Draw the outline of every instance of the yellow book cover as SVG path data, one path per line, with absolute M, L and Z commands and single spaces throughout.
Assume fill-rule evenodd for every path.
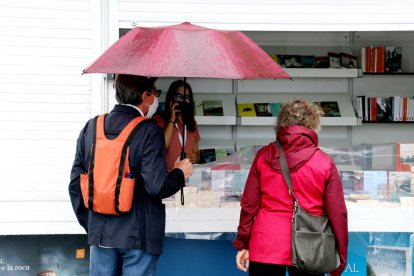
M 238 110 L 239 116 L 244 117 L 255 117 L 256 115 L 255 108 L 253 103 L 239 103 L 238 106 Z

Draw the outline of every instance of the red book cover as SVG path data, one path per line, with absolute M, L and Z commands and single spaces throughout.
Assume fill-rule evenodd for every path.
M 365 70 L 367 73 L 371 72 L 370 68 L 371 60 L 371 50 L 368 46 L 366 49 L 365 47 Z
M 371 121 L 376 121 L 376 115 L 377 111 L 376 102 L 376 97 L 371 97 Z

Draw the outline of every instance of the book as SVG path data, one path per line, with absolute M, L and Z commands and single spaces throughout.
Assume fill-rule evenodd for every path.
M 346 53 L 340 53 L 341 57 L 341 63 L 342 67 L 351 69 L 355 69 L 358 68 L 357 59 L 357 57 Z
M 367 162 L 366 165 L 366 169 L 375 170 L 385 170 L 392 171 L 399 170 L 400 165 L 399 158 L 399 149 L 397 144 L 378 144 L 374 145 L 364 145 L 365 150 L 364 151 L 364 156 Z
M 393 121 L 392 106 L 392 99 L 389 97 L 376 97 L 376 120 L 382 122 L 386 122 Z
M 398 144 L 399 148 L 400 161 L 401 163 L 410 164 L 414 165 L 414 143 L 400 143 Z
M 374 198 L 381 198 L 383 199 L 387 197 L 387 186 L 388 180 L 387 175 L 387 171 L 364 171 L 363 182 L 364 191 L 368 193 Z
M 340 178 L 342 185 L 344 191 L 352 191 L 354 187 L 354 178 L 355 176 L 354 171 L 339 171 Z
M 261 116 L 270 117 L 272 116 L 271 108 L 269 103 L 254 103 L 255 113 L 256 111 L 256 116 L 263 117 Z
M 325 114 L 324 113 L 324 117 L 341 117 L 340 111 L 339 109 L 338 102 L 334 101 L 323 101 L 321 102 L 314 102 L 321 107 Z
M 367 276 L 377 276 L 382 275 L 397 276 L 407 276 L 412 275 L 412 256 L 410 247 L 382 246 L 367 246 L 366 263 L 367 272 Z
M 235 170 L 234 173 L 234 190 L 238 193 L 242 194 L 246 183 L 249 172 L 249 170 Z
M 318 56 L 317 58 L 316 56 L 317 68 L 329 68 L 329 57 L 327 56 Z
M 361 171 L 357 170 L 359 171 L 354 171 L 354 177 L 353 190 L 356 191 L 363 191 L 364 189 L 364 171 Z
M 195 100 L 194 103 L 194 115 L 197 116 L 204 116 L 203 101 Z
M 391 47 L 385 47 L 385 72 L 390 73 L 401 73 L 402 71 L 402 51 L 401 47 L 397 47 L 393 46 Z
M 238 106 L 238 110 L 239 116 L 244 117 L 255 117 L 256 115 L 255 108 L 253 103 L 239 103 Z
M 301 60 L 301 56 L 299 55 L 283 55 L 283 61 L 286 68 L 301 68 L 302 66 Z
M 270 103 L 270 107 L 272 115 L 272 116 L 277 117 L 281 109 L 281 103 L 274 102 L 276 103 Z
M 329 63 L 329 67 L 332 68 L 341 68 L 341 55 L 337 53 L 329 52 L 328 53 Z
M 317 61 L 315 56 L 311 55 L 304 55 L 302 56 L 301 57 L 301 63 L 303 68 L 315 68 L 317 65 Z
M 211 162 L 216 161 L 216 152 L 214 148 L 209 148 L 211 149 L 200 149 L 199 152 L 200 155 L 199 164 L 202 164 Z
M 396 171 L 392 172 L 389 172 L 388 192 L 388 196 L 391 198 L 395 199 L 400 197 L 401 196 L 407 196 L 411 195 L 411 172 L 407 172 Z
M 224 115 L 223 110 L 222 100 L 204 100 L 203 103 L 203 112 L 204 116 L 222 116 Z
M 216 161 L 225 159 L 227 156 L 227 150 L 224 148 L 217 148 L 215 149 Z

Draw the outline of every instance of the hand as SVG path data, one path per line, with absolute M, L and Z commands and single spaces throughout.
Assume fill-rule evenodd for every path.
M 177 113 L 179 113 L 182 111 L 176 108 L 179 106 L 178 102 L 173 102 L 170 108 L 170 114 L 171 112 L 170 119 L 170 120 L 174 122 L 176 121 Z
M 199 160 L 199 155 L 195 152 L 186 152 L 186 157 L 190 160 L 191 164 L 192 162 L 193 164 L 198 162 Z
M 236 256 L 236 262 L 237 268 L 245 272 L 247 272 L 247 271 L 249 267 L 249 250 L 245 249 L 239 251 L 238 252 Z
M 184 178 L 187 179 L 193 174 L 193 167 L 189 159 L 187 158 L 186 158 L 182 160 L 178 157 L 176 161 L 175 160 L 175 164 L 174 168 L 176 168 L 181 169 L 184 175 Z

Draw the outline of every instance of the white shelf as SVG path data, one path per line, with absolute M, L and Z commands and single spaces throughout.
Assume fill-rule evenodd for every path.
M 295 98 L 302 98 L 313 102 L 328 101 L 334 101 L 338 102 L 339 109 L 342 117 L 323 117 L 321 121 L 322 126 L 356 126 L 361 125 L 361 119 L 356 117 L 350 97 L 346 94 L 342 93 L 328 94 L 278 94 L 280 93 L 272 95 L 266 94 L 241 94 L 237 95 L 238 103 L 258 103 L 285 102 L 290 99 Z M 258 126 L 275 125 L 277 117 L 240 117 L 240 125 L 245 126 Z
M 340 69 L 330 68 L 285 68 L 285 71 L 293 78 L 313 78 L 311 77 L 320 78 L 353 78 L 362 77 L 362 69 L 348 69 L 344 68 Z
M 235 96 L 232 94 L 222 94 L 194 93 L 194 101 L 215 100 L 221 100 L 223 105 L 223 116 L 195 116 L 198 125 L 236 125 L 236 117 L 235 100 Z
M 198 125 L 236 125 L 236 116 L 195 116 L 195 119 Z
M 199 143 L 199 149 L 219 148 L 229 148 L 233 149 L 234 145 L 234 141 L 233 140 L 225 139 L 201 139 Z

